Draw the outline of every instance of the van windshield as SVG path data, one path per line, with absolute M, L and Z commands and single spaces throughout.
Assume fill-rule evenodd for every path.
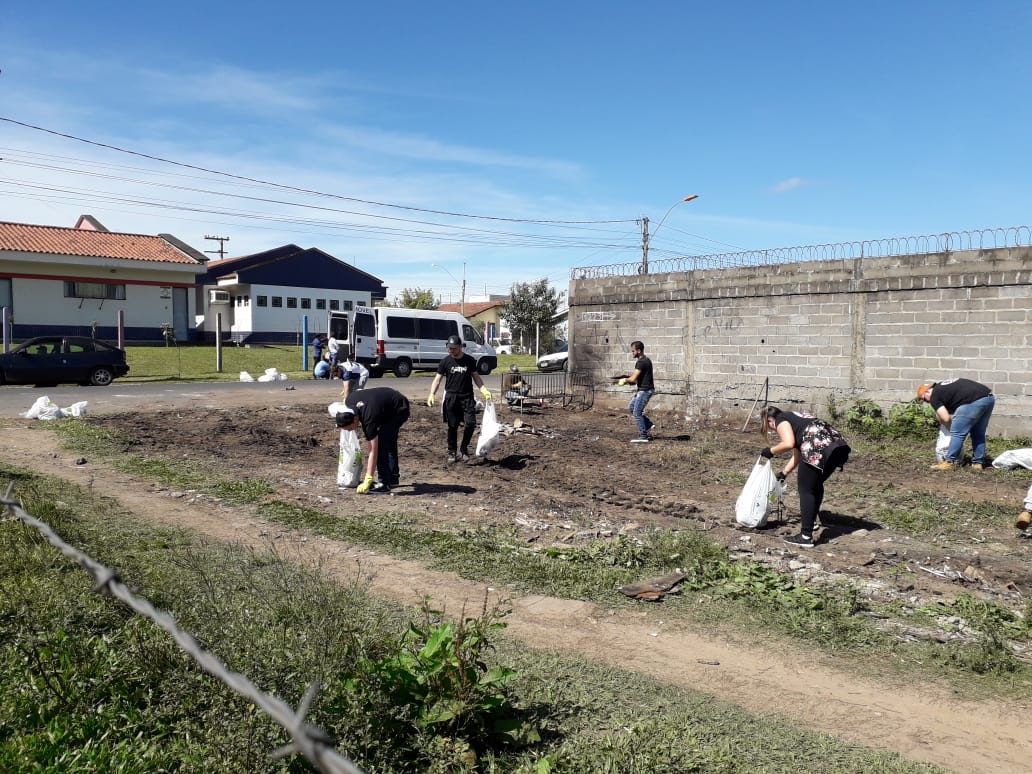
M 467 324 L 463 324 L 463 339 L 466 341 L 473 341 L 480 345 L 484 345 L 484 340 L 479 331 L 471 325 Z

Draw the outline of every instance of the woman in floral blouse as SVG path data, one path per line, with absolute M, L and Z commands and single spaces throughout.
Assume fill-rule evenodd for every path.
M 772 406 L 765 409 L 765 430 L 775 430 L 779 440 L 775 446 L 762 449 L 760 455 L 768 459 L 791 450 L 792 456 L 779 476 L 782 479 L 794 470 L 799 469 L 797 478 L 802 524 L 800 534 L 784 538 L 787 544 L 802 547 L 814 546 L 813 531 L 824 497 L 824 483 L 836 467 L 841 469 L 848 459 L 850 448 L 839 432 L 829 424 L 805 412 L 787 411 Z

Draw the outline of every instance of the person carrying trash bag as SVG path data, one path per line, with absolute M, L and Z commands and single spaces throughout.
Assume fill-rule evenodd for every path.
M 469 446 L 476 428 L 476 404 L 473 391 L 473 382 L 477 385 L 484 399 L 490 401 L 492 397 L 477 370 L 474 358 L 463 351 L 463 343 L 459 335 L 450 335 L 446 342 L 448 353 L 439 363 L 426 403 L 430 408 L 435 405 L 437 392 L 442 380 L 445 380 L 445 393 L 442 409 L 443 421 L 447 422 L 447 462 L 470 461 Z M 458 441 L 458 426 L 463 425 L 461 446 Z
M 802 525 L 799 534 L 783 538 L 786 544 L 801 547 L 815 546 L 813 532 L 824 497 L 824 483 L 836 468 L 841 469 L 847 462 L 851 449 L 840 433 L 829 424 L 805 412 L 785 411 L 771 405 L 764 411 L 764 431 L 774 430 L 778 436 L 778 444 L 760 449 L 760 456 L 770 459 L 777 455 L 791 450 L 792 456 L 778 477 L 781 481 L 794 470 L 798 469 L 797 481 Z
M 400 429 L 410 416 L 409 400 L 399 391 L 386 387 L 377 387 L 353 392 L 344 401 L 344 409 L 335 415 L 336 427 L 346 430 L 356 430 L 360 428 L 369 445 L 365 478 L 356 489 L 357 493 L 390 494 L 391 488 L 400 484 L 400 474 L 398 452 L 398 438 Z M 380 481 L 374 484 L 374 471 L 378 472 Z

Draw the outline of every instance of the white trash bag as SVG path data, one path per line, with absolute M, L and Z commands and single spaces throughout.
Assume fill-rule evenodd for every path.
M 352 411 L 346 405 L 344 401 L 338 401 L 328 405 L 328 412 L 331 418 L 335 418 L 337 413 L 340 413 L 346 411 Z
M 778 502 L 784 491 L 784 484 L 778 481 L 770 463 L 759 456 L 736 502 L 736 520 L 738 524 L 751 528 L 763 528 L 772 508 Z
M 939 433 L 936 441 L 935 450 L 935 455 L 937 462 L 941 462 L 945 460 L 949 448 L 951 437 L 950 431 L 944 426 L 940 425 Z
M 240 372 L 239 380 L 242 382 L 255 382 L 254 378 L 251 376 L 249 372 L 245 371 Z
M 1028 469 L 1032 469 L 1032 448 L 1006 450 L 993 460 L 992 467 L 1000 469 L 1014 469 L 1019 467 Z
M 36 419 L 47 420 L 59 418 L 62 414 L 60 409 L 57 404 L 51 401 L 48 396 L 39 396 L 27 412 L 21 415 L 29 419 Z
M 265 383 L 280 380 L 285 377 L 279 374 L 278 370 L 275 367 L 266 369 L 263 375 L 258 377 L 257 381 Z
M 481 425 L 481 429 L 476 448 L 476 457 L 485 456 L 497 447 L 501 441 L 501 424 L 497 421 L 495 404 L 489 401 L 485 405 Z
M 67 417 L 80 417 L 86 414 L 87 401 L 77 402 L 66 408 L 61 408 L 46 396 L 40 396 L 29 410 L 20 416 L 30 419 L 50 420 Z
M 337 479 L 337 487 L 357 487 L 362 480 L 363 457 L 357 433 L 353 430 L 342 430 L 340 432 L 340 440 Z

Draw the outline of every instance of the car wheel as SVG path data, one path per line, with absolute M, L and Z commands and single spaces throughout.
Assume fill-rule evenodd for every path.
M 93 369 L 90 375 L 90 384 L 97 386 L 106 386 L 110 385 L 114 378 L 112 370 L 106 367 L 98 367 Z
M 410 361 L 406 359 L 400 359 L 395 362 L 394 373 L 397 378 L 406 378 L 410 376 L 412 371 L 412 365 Z
M 481 358 L 477 363 L 477 372 L 481 375 L 489 375 L 492 369 L 490 364 L 487 358 Z
M 564 371 L 568 371 L 568 360 L 562 362 L 562 370 Z

